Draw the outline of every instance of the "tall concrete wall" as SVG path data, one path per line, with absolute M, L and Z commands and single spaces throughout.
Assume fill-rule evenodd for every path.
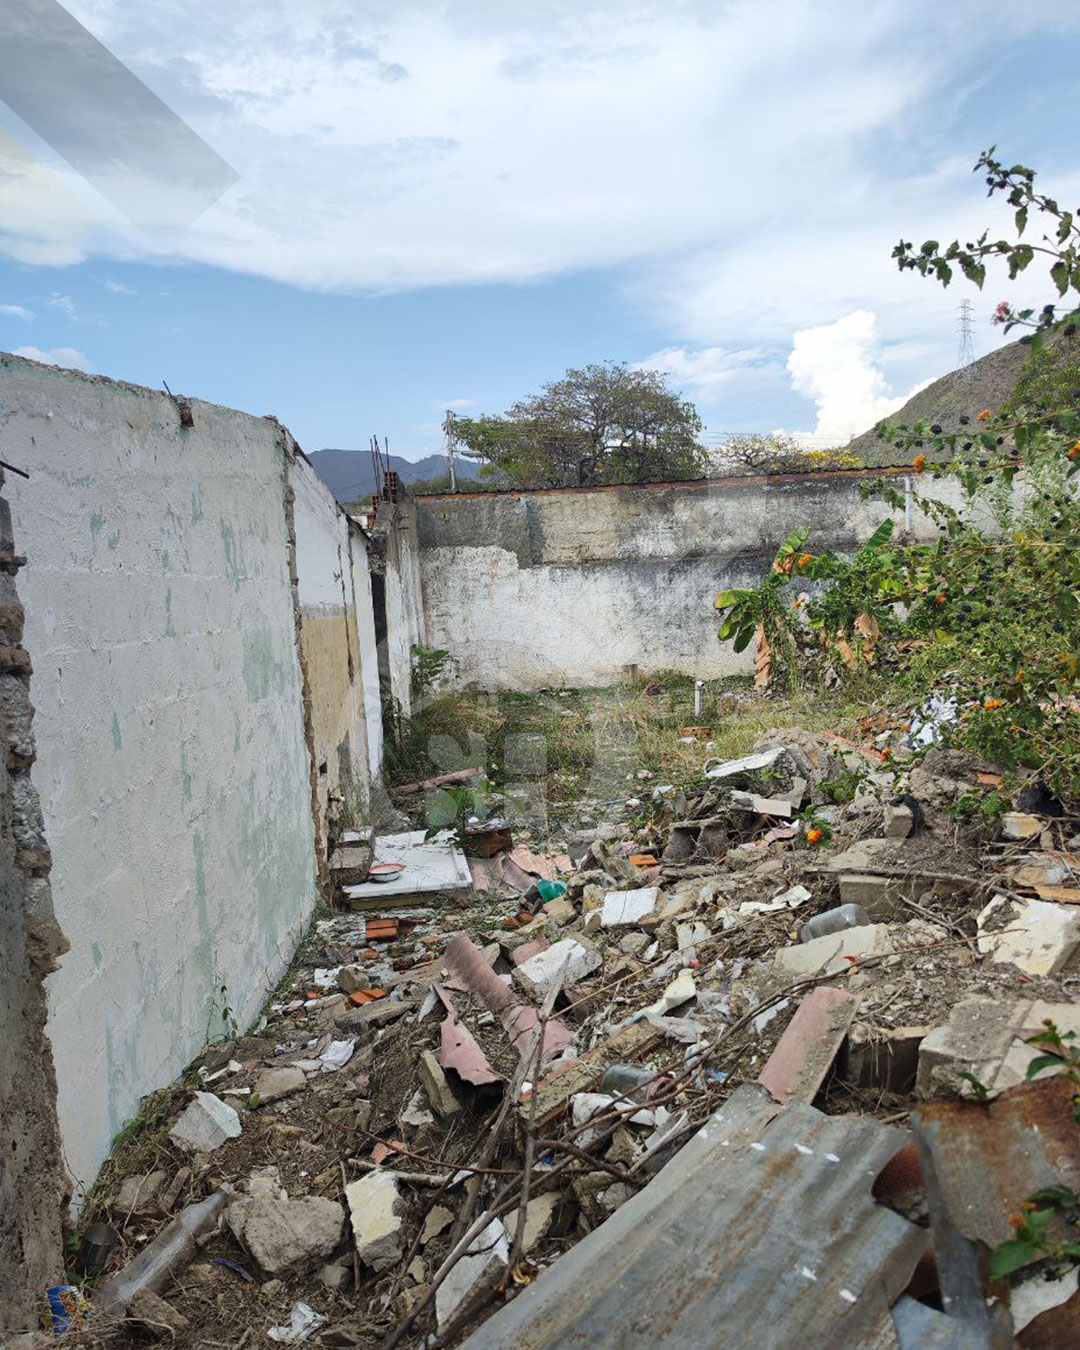
M 618 680 L 624 665 L 635 664 L 646 671 L 669 668 L 706 679 L 751 669 L 752 652 L 737 658 L 729 644 L 719 644 L 713 602 L 720 588 L 755 585 L 766 572 L 782 539 L 801 524 L 812 527 L 811 547 L 849 551 L 866 539 L 889 511 L 860 494 L 862 475 L 852 473 L 719 480 L 616 488 L 467 494 L 416 499 L 427 645 L 451 651 L 460 681 L 486 688 L 607 685 Z M 917 537 L 931 537 L 936 529 L 915 509 L 910 523 Z M 955 497 L 956 485 L 947 480 L 924 486 L 939 496 Z
M 307 460 L 297 452 L 290 456 L 298 588 L 301 657 L 309 694 L 316 778 L 317 832 L 320 855 L 324 855 L 335 801 L 366 807 L 370 797 L 370 773 L 365 712 L 364 665 L 376 667 L 373 625 L 366 615 L 364 641 L 360 638 L 350 531 L 356 530 Z M 360 594 L 370 611 L 370 588 Z
M 383 719 L 377 655 L 377 643 L 374 620 L 369 543 L 366 533 L 355 521 L 350 520 L 350 557 L 357 618 L 358 637 L 361 654 L 361 673 L 363 710 L 366 732 L 370 777 L 374 784 L 381 771 L 383 751 Z
M 0 1043 L 4 1062 L 0 1078 L 0 1335 L 36 1327 L 42 1291 L 57 1281 L 63 1269 L 61 1218 L 66 1181 L 61 1163 L 52 1049 L 45 1032 L 46 1006 L 44 979 L 68 947 L 54 919 L 48 874 L 50 861 L 38 799 L 30 774 L 35 753 L 29 687 L 30 662 L 22 645 L 23 617 L 15 582 L 18 560 L 13 547 L 8 502 L 0 499 L 0 720 L 3 754 L 0 760 Z
M 64 1155 L 78 1190 L 92 1180 L 116 1132 L 136 1113 L 141 1096 L 169 1082 L 223 1023 L 223 1011 L 247 1025 L 288 961 L 317 896 L 310 766 L 305 738 L 286 507 L 287 437 L 276 423 L 193 400 L 190 429 L 168 395 L 1 356 L 0 405 L 5 457 L 31 474 L 9 484 L 17 538 L 28 562 L 21 577 L 38 756 L 32 772 L 52 853 L 52 899 L 72 949 L 48 981 L 49 1030 L 54 1048 Z

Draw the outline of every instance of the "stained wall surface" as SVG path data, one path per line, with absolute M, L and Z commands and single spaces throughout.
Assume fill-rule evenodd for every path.
M 376 666 L 373 633 L 365 632 L 362 652 L 354 582 L 353 549 L 349 533 L 357 529 L 337 505 L 331 493 L 302 454 L 290 457 L 290 481 L 292 485 L 302 658 L 310 699 L 317 781 L 319 847 L 325 850 L 333 797 L 364 807 L 370 798 L 370 763 L 368 754 L 363 665 Z M 370 590 L 361 593 L 370 610 Z
M 17 537 L 28 562 L 20 577 L 38 750 L 31 776 L 41 798 L 56 915 L 72 947 L 47 985 L 64 1154 L 77 1188 L 90 1184 L 116 1133 L 136 1114 L 141 1096 L 168 1083 L 213 1035 L 233 1022 L 247 1026 L 291 956 L 316 897 L 315 847 L 285 506 L 287 451 L 284 431 L 275 422 L 192 400 L 193 427 L 182 427 L 179 407 L 166 394 L 1 356 L 0 411 L 6 457 L 31 475 L 8 483 Z
M 866 475 L 848 473 L 720 480 L 612 488 L 420 497 L 416 502 L 427 645 L 450 650 L 461 682 L 487 688 L 533 689 L 551 685 L 600 686 L 616 682 L 627 664 L 646 670 L 674 669 L 699 678 L 713 678 L 752 669 L 752 651 L 739 655 L 718 640 L 714 600 L 721 588 L 757 585 L 782 541 L 802 524 L 811 527 L 810 548 L 848 551 L 860 545 L 890 512 L 859 492 Z M 910 525 L 917 537 L 933 537 L 937 528 L 914 508 Z M 955 485 L 945 481 L 925 487 L 938 496 L 956 493 Z

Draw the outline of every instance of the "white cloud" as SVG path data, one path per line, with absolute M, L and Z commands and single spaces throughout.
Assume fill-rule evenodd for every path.
M 432 406 L 436 408 L 454 410 L 462 410 L 466 408 L 474 406 L 475 400 L 468 398 L 461 397 L 443 401 L 437 400 L 432 400 Z
M 46 364 L 90 372 L 94 369 L 88 357 L 77 349 L 69 347 L 60 347 L 46 350 L 31 345 L 15 348 L 15 355 Z
M 24 307 L 16 304 L 0 304 L 0 315 L 28 320 L 34 319 L 33 313 Z
M 813 430 L 791 433 L 802 439 L 841 445 L 901 407 L 922 384 L 902 395 L 894 396 L 880 364 L 880 347 L 874 313 L 861 308 L 831 323 L 796 331 L 787 365 L 794 391 L 815 403 L 817 415 Z
M 754 277 L 768 310 L 780 293 L 765 265 L 778 226 L 799 239 L 803 257 L 838 224 L 873 209 L 881 184 L 910 177 L 873 140 L 901 133 L 929 94 L 955 97 L 959 62 L 966 76 L 1018 32 L 1050 17 L 1069 24 L 1062 5 L 1015 6 L 1010 0 L 852 4 L 847 0 L 730 0 L 645 0 L 630 9 L 618 0 L 509 6 L 476 0 L 435 7 L 429 0 L 313 0 L 301 7 L 284 0 L 152 0 L 137 9 L 119 0 L 72 0 L 75 14 L 233 164 L 242 178 L 191 230 L 139 239 L 109 223 L 109 252 L 197 259 L 317 289 L 358 290 L 535 278 L 577 268 L 647 262 L 714 249 L 728 257 L 756 239 Z M 80 225 L 72 239 L 73 254 L 101 246 Z
M 635 369 L 655 371 L 669 377 L 672 383 L 692 396 L 711 402 L 717 399 L 737 374 L 741 374 L 746 367 L 762 359 L 764 354 L 760 349 L 730 351 L 722 347 L 714 346 L 693 350 L 685 347 L 673 346 L 656 352 L 636 364 Z
M 139 293 L 136 289 L 122 282 L 112 279 L 106 279 L 103 284 L 107 290 L 116 294 L 128 296 L 133 296 Z

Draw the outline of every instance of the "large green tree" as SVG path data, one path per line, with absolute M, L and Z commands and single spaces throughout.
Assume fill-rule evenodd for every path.
M 502 417 L 455 418 L 454 427 L 457 440 L 470 453 L 486 461 L 484 472 L 514 487 L 533 488 L 688 479 L 702 476 L 708 469 L 707 455 L 698 440 L 703 425 L 693 405 L 668 388 L 665 378 L 656 372 L 630 369 L 625 364 L 609 363 L 568 370 L 563 378 L 545 385 L 539 393 L 516 404 Z

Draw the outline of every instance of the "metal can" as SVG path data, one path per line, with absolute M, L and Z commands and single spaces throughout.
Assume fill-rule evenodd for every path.
M 43 1314 L 43 1327 L 55 1335 L 59 1335 L 70 1330 L 78 1330 L 85 1329 L 88 1323 L 90 1306 L 80 1289 L 76 1286 L 64 1284 L 48 1288 L 45 1292 L 45 1308 Z

